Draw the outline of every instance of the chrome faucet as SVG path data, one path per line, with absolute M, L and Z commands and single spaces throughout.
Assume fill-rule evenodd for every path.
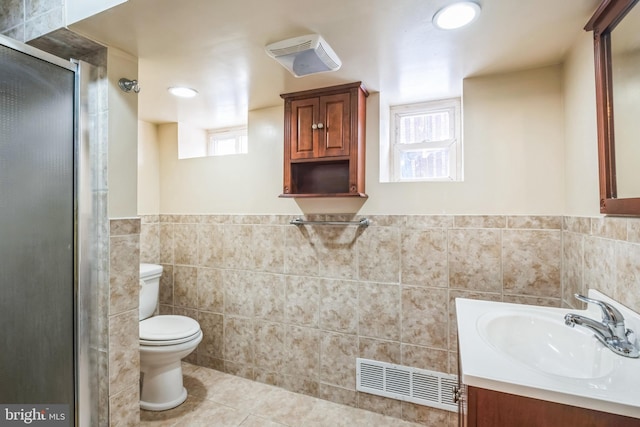
M 602 321 L 600 322 L 580 315 L 569 313 L 564 316 L 565 324 L 571 327 L 577 325 L 582 326 L 592 331 L 598 340 L 615 353 L 627 357 L 636 358 L 640 357 L 640 352 L 635 344 L 635 333 L 631 330 L 625 328 L 624 319 L 623 315 L 614 307 L 602 301 L 575 294 L 575 298 L 582 301 L 598 305 L 602 311 Z

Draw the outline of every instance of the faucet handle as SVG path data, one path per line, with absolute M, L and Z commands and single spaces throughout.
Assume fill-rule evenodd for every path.
M 607 303 L 600 300 L 593 299 L 579 294 L 574 294 L 574 297 L 584 302 L 598 305 L 602 310 L 602 320 L 604 324 L 615 326 L 624 325 L 624 317 L 618 309 Z

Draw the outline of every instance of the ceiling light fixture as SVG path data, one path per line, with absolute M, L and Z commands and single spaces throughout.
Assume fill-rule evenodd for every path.
M 183 98 L 190 98 L 194 97 L 199 93 L 194 89 L 186 87 L 169 87 L 168 90 L 172 95 Z
M 481 9 L 478 3 L 468 1 L 464 1 L 462 2 L 454 3 L 439 10 L 434 16 L 432 22 L 438 28 L 445 30 L 457 29 L 467 25 L 475 21 L 479 16 Z

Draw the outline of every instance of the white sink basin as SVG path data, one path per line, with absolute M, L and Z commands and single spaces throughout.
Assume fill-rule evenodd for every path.
M 602 317 L 601 310 L 590 303 L 586 310 L 578 310 L 456 298 L 456 306 L 461 378 L 466 385 L 584 408 L 627 416 L 640 419 L 640 394 L 637 389 L 640 382 L 640 358 L 630 358 L 615 354 L 603 345 L 585 328 L 577 326 L 572 328 L 564 324 L 564 316 L 569 312 L 598 320 Z M 628 328 L 640 333 L 640 315 L 599 292 L 590 289 L 589 296 L 606 302 L 616 307 L 623 315 Z
M 564 324 L 562 319 L 530 312 L 526 310 L 506 311 L 486 313 L 477 320 L 478 333 L 485 341 L 499 351 L 531 368 L 550 374 L 564 377 L 584 379 L 596 378 L 609 375 L 614 367 L 616 355 L 600 343 L 590 331 L 579 327 L 571 328 Z

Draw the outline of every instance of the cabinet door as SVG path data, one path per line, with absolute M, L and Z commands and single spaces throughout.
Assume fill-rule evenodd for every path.
M 320 115 L 320 123 L 322 126 L 318 131 L 319 144 L 318 151 L 318 157 L 348 156 L 350 152 L 351 130 L 351 97 L 349 93 L 343 93 L 341 94 L 322 96 L 319 101 Z
M 290 144 L 291 148 L 291 159 L 304 159 L 318 157 L 318 133 L 316 128 L 318 123 L 319 99 L 314 98 L 291 101 L 291 111 L 290 130 L 291 140 Z

